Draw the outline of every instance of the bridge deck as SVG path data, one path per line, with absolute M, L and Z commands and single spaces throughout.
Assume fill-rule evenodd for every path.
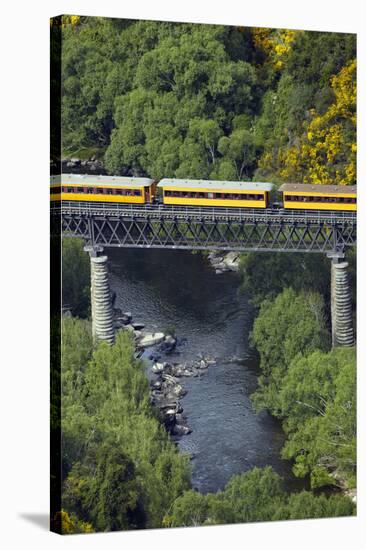
M 95 203 L 79 203 L 63 201 L 62 206 L 54 204 L 51 207 L 52 219 L 52 234 L 62 234 L 66 237 L 83 237 L 88 245 L 109 247 L 162 248 L 197 250 L 273 251 L 290 252 L 319 252 L 342 255 L 345 248 L 356 244 L 356 213 L 352 212 L 303 210 L 217 208 L 205 207 L 187 207 L 158 205 L 130 205 Z

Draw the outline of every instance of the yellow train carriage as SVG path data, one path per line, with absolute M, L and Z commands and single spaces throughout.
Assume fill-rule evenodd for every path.
M 285 209 L 303 209 L 326 210 L 349 211 L 356 211 L 357 207 L 356 186 L 322 185 L 298 184 L 283 184 L 279 189 L 283 194 L 283 205 Z
M 51 201 L 58 201 L 63 200 L 67 201 L 88 202 L 121 203 L 141 204 L 152 203 L 155 197 L 156 189 L 156 184 L 153 179 L 143 178 L 108 176 L 96 176 L 84 175 L 62 174 L 63 175 L 51 176 L 50 197 Z
M 200 180 L 191 180 L 171 179 L 165 178 L 158 183 L 158 188 L 162 189 L 163 195 L 163 203 L 169 205 L 202 206 L 228 207 L 265 208 L 268 206 L 269 198 L 269 193 L 273 189 L 273 185 L 269 183 L 240 182 L 222 181 Z

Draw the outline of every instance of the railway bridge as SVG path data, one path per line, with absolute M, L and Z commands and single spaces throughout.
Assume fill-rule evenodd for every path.
M 95 338 L 114 342 L 113 312 L 110 297 L 106 249 L 110 247 L 125 248 L 158 248 L 196 250 L 212 250 L 246 252 L 281 252 L 324 253 L 331 259 L 331 305 L 333 345 L 349 346 L 354 344 L 351 302 L 347 271 L 348 263 L 344 261 L 346 249 L 356 245 L 356 212 L 308 210 L 228 208 L 167 206 L 158 204 L 132 205 L 91 202 L 71 202 L 51 203 L 51 234 L 55 236 L 72 237 L 82 237 L 86 243 L 85 250 L 90 253 L 93 333 Z

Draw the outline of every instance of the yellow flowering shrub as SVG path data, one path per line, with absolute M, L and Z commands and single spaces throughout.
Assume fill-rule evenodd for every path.
M 84 522 L 75 518 L 70 516 L 65 510 L 60 510 L 62 511 L 57 512 L 54 519 L 54 526 L 57 532 L 64 534 L 87 533 L 93 533 L 94 531 L 93 527 L 90 523 Z
M 256 48 L 261 49 L 265 52 L 269 62 L 273 65 L 276 70 L 280 70 L 283 67 L 287 57 L 291 50 L 291 47 L 298 34 L 304 31 L 298 31 L 286 29 L 278 29 L 254 28 L 252 32 L 254 43 Z
M 301 181 L 305 183 L 320 184 L 333 184 L 348 185 L 356 183 L 356 155 L 357 147 L 355 142 L 356 136 L 356 63 L 354 59 L 336 75 L 331 78 L 331 86 L 335 95 L 335 101 L 323 115 L 319 115 L 313 109 L 310 113 L 311 117 L 310 121 L 305 123 L 303 136 L 296 145 L 278 151 L 278 160 L 280 168 L 279 175 L 285 180 Z M 266 158 L 260 160 L 263 167 L 266 163 Z
M 81 16 L 71 15 L 64 15 L 59 17 L 53 18 L 50 19 L 50 23 L 51 27 L 54 26 L 58 26 L 64 29 L 68 26 L 72 26 L 73 27 L 77 26 L 80 22 L 81 18 Z

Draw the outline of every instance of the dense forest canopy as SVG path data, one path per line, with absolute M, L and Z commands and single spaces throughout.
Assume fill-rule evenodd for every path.
M 64 16 L 56 32 L 62 32 L 62 94 L 63 156 L 81 156 L 92 152 L 102 158 L 109 173 L 136 176 L 226 179 L 233 180 L 294 181 L 319 184 L 323 183 L 356 184 L 356 35 L 349 34 L 161 22 L 112 19 L 93 17 Z

